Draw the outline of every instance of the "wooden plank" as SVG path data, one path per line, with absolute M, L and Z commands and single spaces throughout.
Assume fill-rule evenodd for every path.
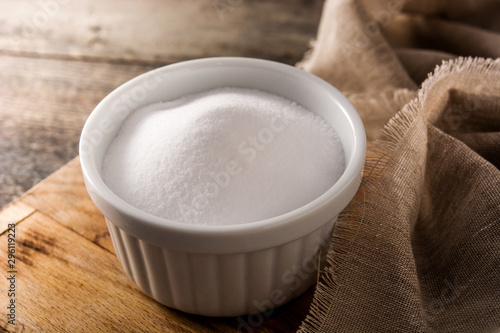
M 68 331 L 179 332 L 232 332 L 248 318 L 212 318 L 190 315 L 163 306 L 143 294 L 128 278 L 123 271 L 115 255 L 90 242 L 41 213 L 36 212 L 17 225 L 16 230 L 16 263 L 15 284 L 16 326 L 7 323 L 8 318 L 4 315 L 0 316 L 0 326 L 9 331 L 20 329 L 28 331 Z M 249 326 L 253 332 L 279 332 L 295 330 L 303 319 L 311 299 L 312 290 L 295 301 L 275 310 L 270 317 L 254 317 L 253 322 L 262 324 L 257 327 Z M 2 269 L 0 276 L 0 290 L 8 290 L 10 283 L 7 279 L 11 274 Z M 6 309 L 11 298 L 3 291 L 0 297 L 0 308 Z M 0 235 L 0 248 L 7 249 L 7 235 Z M 6 250 L 1 250 L 0 261 L 6 262 Z
M 309 40 L 315 36 L 319 21 L 323 1 L 281 0 L 268 1 L 218 0 L 207 1 L 149 0 L 145 1 L 127 0 L 115 0 L 99 1 L 85 0 L 73 1 L 51 0 L 36 2 L 28 0 L 0 1 L 0 17 L 3 27 L 0 37 L 0 50 L 46 55 L 65 55 L 78 58 L 87 57 L 130 61 L 145 60 L 155 62 L 170 62 L 188 59 L 213 56 L 249 56 L 276 60 L 294 64 L 301 59 L 308 46 Z
M 40 59 L 0 56 L 0 207 L 4 206 L 14 198 L 20 195 L 76 156 L 80 132 L 87 117 L 100 100 L 116 87 L 128 80 L 153 68 L 147 66 L 121 65 Z
M 88 115 L 100 100 L 119 85 L 138 75 L 154 68 L 150 66 L 144 66 L 122 65 L 41 59 L 0 56 L 0 101 L 2 105 L 0 112 L 7 122 L 15 121 L 6 117 L 16 115 L 16 125 L 22 129 L 38 129 L 43 128 L 69 130 L 80 129 L 83 123 Z
M 16 236 L 17 255 L 16 298 L 19 325 L 44 331 L 118 331 L 125 329 L 132 331 L 140 331 L 144 330 L 174 332 L 187 328 L 182 321 L 184 316 L 167 309 L 142 294 L 123 273 L 115 256 L 87 241 L 40 213 L 35 213 L 18 226 Z M 0 284 L 2 290 L 7 290 L 7 275 L 3 270 Z M 6 316 L 0 316 L 1 326 L 12 329 L 11 325 L 6 323 Z M 7 309 L 6 295 L 2 295 L 1 309 Z M 6 237 L 2 236 L 0 243 L 2 249 L 6 249 Z M 6 261 L 4 250 L 1 254 L 2 262 Z M 200 326 L 193 322 L 192 327 Z M 171 319 L 179 319 L 178 323 Z
M 19 326 L 26 330 L 60 331 L 103 330 L 140 331 L 140 325 L 150 325 L 152 321 L 160 326 L 147 326 L 149 331 L 184 332 L 232 332 L 239 327 L 244 331 L 265 332 L 295 331 L 305 317 L 313 294 L 313 289 L 292 302 L 274 310 L 269 316 L 261 315 L 239 318 L 209 318 L 186 314 L 160 305 L 143 294 L 126 276 L 114 254 L 104 220 L 86 193 L 80 169 L 79 159 L 76 158 L 33 189 L 13 204 L 17 209 L 1 211 L 0 216 L 21 216 L 14 211 L 30 213 L 16 228 L 18 261 L 18 291 L 28 290 L 20 301 L 18 311 Z M 7 232 L 0 237 L 0 248 L 7 248 Z M 8 297 L 1 295 L 0 307 L 7 305 Z M 0 318 L 0 326 L 12 330 L 5 320 Z M 0 252 L 0 262 L 6 262 L 6 252 Z M 8 282 L 0 276 L 0 289 L 5 290 L 2 284 Z M 67 313 L 62 319 L 53 313 Z M 105 300 L 96 299 L 102 291 Z M 138 326 L 131 325 L 128 321 L 135 321 Z M 43 299 L 43 305 L 39 304 L 36 299 Z M 39 212 L 33 213 L 34 206 Z
M 85 187 L 78 157 L 77 157 L 48 178 L 22 198 L 22 202 L 34 208 L 43 213 L 92 242 L 114 253 L 113 247 L 107 227 L 104 218 L 92 202 L 87 192 Z
M 7 229 L 9 224 L 17 223 L 21 221 L 33 213 L 34 213 L 35 209 L 27 205 L 20 201 L 15 201 L 17 202 L 13 202 L 0 211 L 0 234 L 4 233 Z

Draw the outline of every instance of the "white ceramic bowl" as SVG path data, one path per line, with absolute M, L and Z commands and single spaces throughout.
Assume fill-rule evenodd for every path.
M 174 64 L 148 72 L 125 83 L 102 100 L 89 117 L 83 129 L 80 144 L 80 159 L 86 186 L 91 198 L 105 217 L 117 255 L 129 277 L 148 295 L 167 306 L 191 313 L 209 316 L 234 316 L 271 310 L 304 292 L 316 281 L 316 267 L 320 248 L 328 243 L 333 225 L 338 215 L 351 200 L 359 186 L 364 162 L 366 139 L 363 125 L 355 109 L 339 91 L 318 77 L 291 66 L 269 61 L 245 58 L 208 58 Z M 253 88 L 283 96 L 300 104 L 319 115 L 333 127 L 341 140 L 346 162 L 345 171 L 339 180 L 325 193 L 313 201 L 291 212 L 266 220 L 239 225 L 209 226 L 186 224 L 162 219 L 136 209 L 119 198 L 104 183 L 101 176 L 102 163 L 109 144 L 130 112 L 147 104 L 174 99 L 190 94 L 222 86 Z

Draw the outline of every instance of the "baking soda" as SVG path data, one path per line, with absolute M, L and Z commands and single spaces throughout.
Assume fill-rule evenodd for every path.
M 344 171 L 344 155 L 339 139 L 331 127 L 321 118 L 296 103 L 282 97 L 256 90 L 237 88 L 218 88 L 171 101 L 149 105 L 133 112 L 124 122 L 118 134 L 110 145 L 104 161 L 102 173 L 104 181 L 115 194 L 131 205 L 147 213 L 170 220 L 192 224 L 215 225 L 242 224 L 270 218 L 292 211 L 314 200 L 326 191 L 337 181 Z

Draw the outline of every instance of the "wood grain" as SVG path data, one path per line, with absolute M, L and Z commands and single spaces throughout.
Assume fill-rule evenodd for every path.
M 98 245 L 114 253 L 113 247 L 104 218 L 92 202 L 86 191 L 81 171 L 78 156 L 58 172 L 57 177 L 49 177 L 43 184 L 43 186 L 39 186 L 29 193 L 23 198 L 23 202 L 43 213 L 75 232 Z
M 15 201 L 17 202 L 13 202 L 0 211 L 0 234 L 4 233 L 8 229 L 8 224 L 13 223 L 17 223 L 23 220 L 27 217 L 35 212 L 35 209 L 32 207 L 27 205 L 20 201 Z
M 101 1 L 83 0 L 75 1 L 49 0 L 37 2 L 26 0 L 0 2 L 4 30 L 0 37 L 0 50 L 14 52 L 35 53 L 41 55 L 66 55 L 74 57 L 131 61 L 171 62 L 195 58 L 215 56 L 249 56 L 293 63 L 299 61 L 308 47 L 309 40 L 316 34 L 323 0 L 294 1 L 278 0 L 271 1 L 263 0 L 193 0 L 189 1 L 171 0 L 150 0 L 146 1 L 126 0 L 111 0 Z
M 87 117 L 100 100 L 122 83 L 153 68 L 148 66 L 124 65 L 41 59 L 0 56 L 0 207 L 26 191 L 77 155 L 79 135 Z
M 154 332 L 236 332 L 239 326 L 243 332 L 294 332 L 306 316 L 313 293 L 313 288 L 294 301 L 273 310 L 269 316 L 259 315 L 239 318 L 211 318 L 187 314 L 165 307 L 142 293 L 126 275 L 115 255 L 102 217 L 85 191 L 78 158 L 76 158 L 11 205 L 0 212 L 0 218 L 16 222 L 16 281 L 17 323 L 15 327 L 8 323 L 5 315 L 0 315 L 0 327 L 8 331 L 22 330 L 26 331 L 69 332 L 89 331 Z M 0 237 L 0 262 L 7 262 L 7 234 L 5 231 Z M 9 273 L 3 268 L 0 274 L 0 290 L 7 290 Z M 5 309 L 10 298 L 3 291 L 0 295 L 0 308 Z M 243 322 L 251 323 L 247 326 L 240 326 Z
M 130 0 L 77 1 L 49 0 L 36 1 L 24 0 L 11 1 L 0 0 L 0 207 L 4 206 L 76 156 L 79 135 L 85 119 L 99 101 L 114 88 L 137 75 L 151 69 L 181 60 L 215 56 L 241 56 L 263 58 L 294 64 L 302 58 L 316 32 L 323 0 L 264 1 L 228 0 L 146 0 L 142 1 Z

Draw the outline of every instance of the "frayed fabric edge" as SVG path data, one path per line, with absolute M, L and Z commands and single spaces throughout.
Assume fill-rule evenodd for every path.
M 441 65 L 436 66 L 434 72 L 430 73 L 418 92 L 417 97 L 404 106 L 385 126 L 382 131 L 382 139 L 374 141 L 372 146 L 367 150 L 376 156 L 365 160 L 365 173 L 358 192 L 347 208 L 340 214 L 335 225 L 327 254 L 327 261 L 324 269 L 320 274 L 313 299 L 308 314 L 297 332 L 301 333 L 316 332 L 322 332 L 324 321 L 328 314 L 332 305 L 328 300 L 334 297 L 342 273 L 338 268 L 342 263 L 347 261 L 350 253 L 349 249 L 355 238 L 364 219 L 366 199 L 375 193 L 379 181 L 391 159 L 392 155 L 413 124 L 421 117 L 426 117 L 425 112 L 421 112 L 427 95 L 439 81 L 450 75 L 466 72 L 473 72 L 477 74 L 485 74 L 500 75 L 500 58 L 495 59 L 488 59 L 476 57 L 460 57 L 455 59 L 443 61 Z

